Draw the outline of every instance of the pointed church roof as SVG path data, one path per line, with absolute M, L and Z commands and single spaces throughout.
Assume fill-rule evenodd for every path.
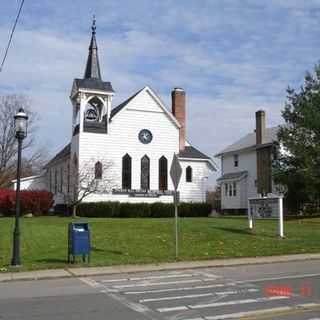
M 92 78 L 102 80 L 101 77 L 100 67 L 99 63 L 98 54 L 98 49 L 96 41 L 96 24 L 95 26 L 96 21 L 93 17 L 93 21 L 91 29 L 92 29 L 92 34 L 89 48 L 89 52 L 85 71 L 84 75 L 84 79 Z
M 100 90 L 98 91 L 114 92 L 114 91 L 110 82 L 102 80 L 101 75 L 100 66 L 98 57 L 96 35 L 96 21 L 94 17 L 91 29 L 92 29 L 92 33 L 87 61 L 84 75 L 83 79 L 74 79 L 74 90 L 71 92 L 75 92 L 79 89 Z

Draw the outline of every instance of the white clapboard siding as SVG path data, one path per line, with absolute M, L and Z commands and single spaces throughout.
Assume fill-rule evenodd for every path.
M 77 156 L 79 168 L 90 165 L 94 171 L 94 164 L 98 161 L 104 163 L 106 167 L 103 173 L 104 177 L 111 181 L 111 188 L 122 188 L 122 157 L 128 153 L 132 159 L 132 189 L 141 189 L 141 158 L 146 154 L 150 160 L 150 190 L 159 190 L 159 159 L 164 155 L 168 161 L 168 189 L 173 191 L 173 185 L 169 173 L 174 153 L 179 153 L 179 125 L 154 96 L 149 88 L 145 88 L 120 111 L 111 120 L 108 125 L 108 133 L 99 133 L 81 132 L 71 139 L 71 162 Z M 205 201 L 206 179 L 211 170 L 206 161 L 195 161 L 191 159 L 188 161 L 181 161 L 183 172 L 179 188 L 181 201 L 192 202 L 200 202 Z M 90 195 L 83 200 L 84 202 L 99 201 L 142 202 L 173 202 L 173 196 L 162 196 L 153 198 L 133 197 L 108 193 Z M 151 130 L 153 138 L 150 144 L 144 144 L 139 141 L 138 134 L 143 129 Z M 185 169 L 190 165 L 193 170 L 193 182 L 186 182 Z M 61 162 L 51 167 L 47 172 L 58 170 L 62 167 L 66 168 L 67 164 Z M 55 196 L 55 203 L 63 203 L 63 198 L 59 189 Z M 51 191 L 55 192 L 54 181 L 52 178 Z M 63 182 L 64 193 L 66 189 L 66 178 Z M 60 187 L 60 173 L 56 182 Z

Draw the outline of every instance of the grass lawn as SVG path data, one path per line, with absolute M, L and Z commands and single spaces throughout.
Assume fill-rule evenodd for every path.
M 284 227 L 286 238 L 281 240 L 276 236 L 277 230 L 277 221 L 257 221 L 255 232 L 251 234 L 247 229 L 247 218 L 181 218 L 179 222 L 180 236 L 180 255 L 179 260 L 187 260 L 274 255 L 296 253 L 311 253 L 320 252 L 320 219 L 309 219 L 286 221 Z M 174 239 L 174 219 L 120 219 L 92 218 L 81 220 L 90 222 L 92 234 L 92 249 L 91 266 L 145 263 L 174 261 L 175 250 Z M 67 256 L 67 226 L 70 221 L 76 221 L 69 218 L 49 217 L 41 217 L 37 218 L 21 218 L 22 231 L 21 248 L 23 266 L 20 270 L 27 270 L 65 267 Z M 10 263 L 12 246 L 13 218 L 0 218 L 0 270 L 5 271 Z

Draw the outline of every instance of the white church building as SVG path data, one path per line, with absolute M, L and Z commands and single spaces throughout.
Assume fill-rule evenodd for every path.
M 195 148 L 186 139 L 186 94 L 182 88 L 176 88 L 171 92 L 172 102 L 172 111 L 170 112 L 152 88 L 145 86 L 119 105 L 112 107 L 112 101 L 115 93 L 110 82 L 103 81 L 101 76 L 96 38 L 95 20 L 92 27 L 92 34 L 87 62 L 83 79 L 74 79 L 70 97 L 72 105 L 71 141 L 56 155 L 47 163 L 43 177 L 47 184 L 47 189 L 55 195 L 55 204 L 62 204 L 67 202 L 65 195 L 73 192 L 72 182 L 73 168 L 77 170 L 77 179 L 81 179 L 81 170 L 88 170 L 87 176 L 92 177 L 92 185 L 104 185 L 106 180 L 109 187 L 100 192 L 94 192 L 85 197 L 82 201 L 159 202 L 172 202 L 173 184 L 169 173 L 174 154 L 177 154 L 181 166 L 183 170 L 179 186 L 180 200 L 184 202 L 201 202 L 205 201 L 207 177 L 216 169 L 212 159 Z M 32 185 L 28 179 L 28 185 Z M 22 189 L 24 185 L 22 180 Z

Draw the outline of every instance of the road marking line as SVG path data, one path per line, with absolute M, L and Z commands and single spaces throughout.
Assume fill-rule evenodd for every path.
M 232 301 L 218 302 L 207 304 L 189 305 L 187 306 L 191 309 L 196 309 L 212 307 L 217 307 L 231 305 L 244 304 L 262 302 L 266 302 L 276 300 L 288 299 L 290 297 L 286 296 L 275 296 L 273 297 L 265 297 L 253 299 L 234 300 Z
M 223 302 L 219 302 L 207 304 L 190 305 L 184 306 L 179 306 L 171 308 L 158 308 L 157 311 L 160 312 L 168 312 L 180 310 L 197 309 L 215 307 L 245 304 L 263 302 L 273 301 L 276 300 L 289 299 L 289 297 L 285 296 L 276 296 L 274 297 L 266 297 L 253 299 L 235 300 Z
M 167 297 L 156 298 L 144 299 L 139 300 L 140 303 L 151 302 L 161 301 L 174 300 L 184 299 L 193 298 L 202 297 L 211 296 L 214 294 L 212 293 L 205 293 L 203 294 L 185 295 L 181 296 Z
M 218 315 L 212 316 L 205 316 L 202 318 L 194 318 L 182 319 L 185 320 L 214 320 L 235 319 L 239 319 L 245 317 L 250 317 L 250 316 L 266 314 L 276 312 L 288 311 L 292 308 L 288 306 L 284 306 L 286 307 L 279 307 L 267 309 L 260 309 L 251 311 L 243 312 L 239 312 L 235 313 Z
M 189 310 L 187 306 L 178 306 L 178 307 L 162 308 L 157 309 L 157 311 L 162 312 L 160 313 L 165 312 L 181 311 L 184 311 Z
M 125 278 L 115 279 L 110 279 L 102 280 L 99 282 L 108 283 L 120 282 L 129 281 L 134 281 L 153 280 L 158 279 L 175 278 L 179 278 L 192 277 L 195 275 L 189 274 L 171 274 L 169 275 L 154 276 L 138 277 Z
M 253 292 L 257 292 L 260 290 L 258 289 L 242 289 L 244 290 L 239 289 L 241 290 L 226 291 L 209 293 L 197 294 L 187 295 L 177 296 L 163 297 L 157 298 L 153 298 L 143 299 L 139 300 L 140 303 L 151 302 L 163 301 L 172 300 L 176 300 L 192 298 L 205 297 L 209 296 L 222 295 L 229 295 L 248 292 L 250 293 Z
M 306 278 L 311 277 L 315 277 L 320 276 L 319 272 L 318 274 L 311 274 L 295 275 L 289 276 L 277 277 L 265 278 L 246 280 L 240 280 L 236 282 L 238 283 L 254 282 L 267 281 L 272 281 L 288 279 Z
M 224 284 L 220 284 L 208 285 L 189 287 L 172 288 L 164 289 L 147 290 L 143 291 L 128 291 L 123 293 L 127 295 L 133 294 L 135 295 L 139 294 L 158 293 L 168 292 L 179 291 L 186 291 L 193 290 L 206 289 L 215 288 L 232 286 L 236 286 L 236 283 L 232 282 Z
M 78 278 L 79 280 L 93 288 L 96 288 L 103 287 L 103 286 L 94 280 L 89 278 Z
M 115 285 L 114 288 L 121 289 L 125 288 L 142 287 L 155 286 L 166 285 L 170 285 L 186 283 L 206 282 L 216 281 L 215 280 L 217 279 L 192 279 L 190 280 L 177 281 L 163 282 L 150 282 L 133 284 L 121 285 Z

